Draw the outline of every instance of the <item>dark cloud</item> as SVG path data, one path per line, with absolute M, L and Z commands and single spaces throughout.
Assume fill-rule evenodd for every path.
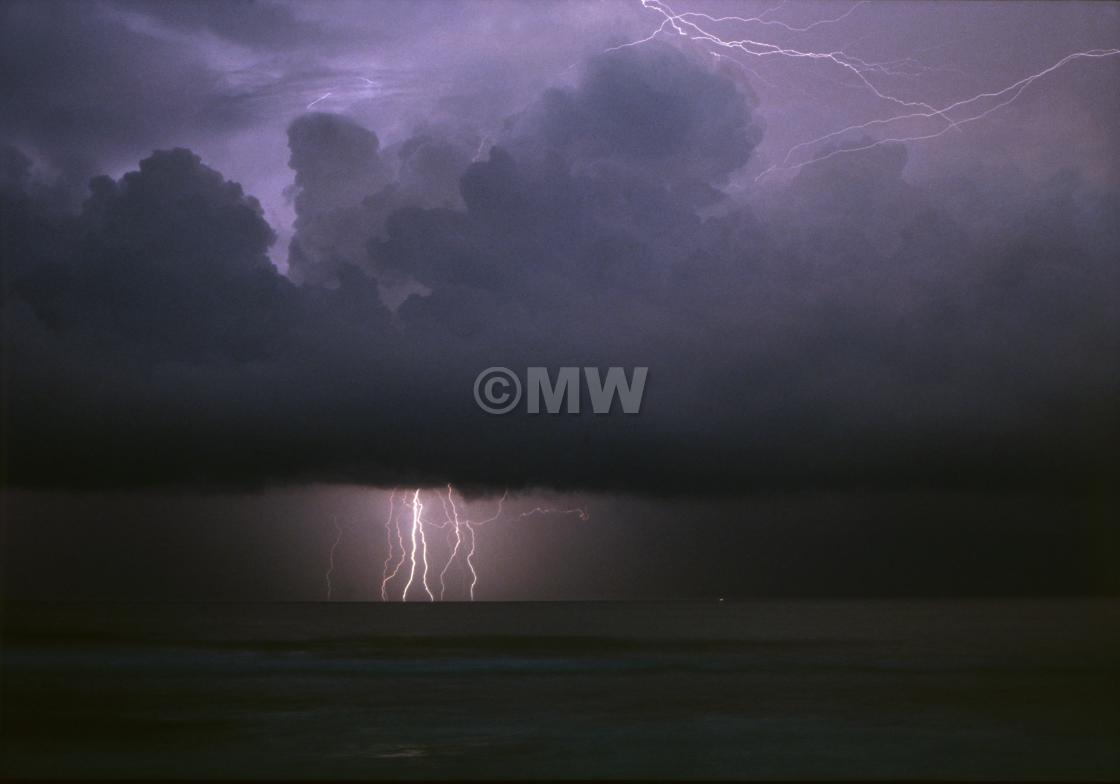
M 202 360 L 211 355 L 241 360 L 264 355 L 292 326 L 272 319 L 289 285 L 277 277 L 265 253 L 274 236 L 255 201 L 183 149 L 155 153 L 117 183 L 105 176 L 94 179 L 77 225 L 71 254 L 16 279 L 15 287 L 45 326 L 64 334 L 76 332 L 93 334 L 110 343 L 123 343 L 152 352 L 153 360 Z
M 375 217 L 363 208 L 363 201 L 388 184 L 390 172 L 380 158 L 378 137 L 374 133 L 343 117 L 315 112 L 297 119 L 287 130 L 291 155 L 289 164 L 296 174 L 293 189 L 297 237 L 291 243 L 289 255 L 290 272 L 297 279 L 320 284 L 332 278 L 340 263 L 353 263 L 362 257 L 367 234 Z
M 684 171 L 711 180 L 721 180 L 747 162 L 762 133 L 752 121 L 753 97 L 725 75 L 712 73 L 687 59 L 681 51 L 661 46 L 650 46 L 612 52 L 592 59 L 577 90 L 550 89 L 542 98 L 538 131 L 546 142 L 562 150 L 570 150 L 583 159 L 606 159 L 654 169 L 659 176 L 680 176 Z
M 40 3 L 10 2 L 0 7 L 0 68 L 6 76 L 0 82 L 0 102 L 8 109 L 0 115 L 0 140 L 19 145 L 71 179 L 79 181 L 98 171 L 97 166 L 115 165 L 136 150 L 174 143 L 205 127 L 214 129 L 235 127 L 235 118 L 227 116 L 221 123 L 211 111 L 220 82 L 201 54 L 178 41 L 168 40 L 123 24 L 109 5 L 47 1 Z
M 367 249 L 371 238 L 383 236 L 387 218 L 395 211 L 405 206 L 457 208 L 462 206 L 459 190 L 459 177 L 470 161 L 469 142 L 478 141 L 424 130 L 383 152 L 376 134 L 345 117 L 326 113 L 309 113 L 298 118 L 288 127 L 289 163 L 296 176 L 291 190 L 296 216 L 294 227 L 297 232 L 289 247 L 289 271 L 295 279 L 318 284 L 333 282 L 340 266 L 362 267 L 375 274 Z M 390 271 L 380 270 L 384 278 Z
M 297 222 L 290 253 L 295 283 L 274 270 L 265 255 L 274 236 L 254 200 L 185 150 L 156 153 L 119 180 L 95 178 L 79 214 L 58 213 L 33 189 L 27 164 L 15 153 L 5 153 L 6 360 L 9 376 L 7 480 L 17 485 L 248 484 L 318 480 L 375 483 L 454 481 L 473 488 L 528 485 L 649 492 L 732 492 L 792 485 L 1066 485 L 1101 482 L 1115 467 L 1118 424 L 1114 403 L 1120 372 L 1114 253 L 1117 196 L 1071 172 L 1038 184 L 1013 169 L 975 179 L 908 180 L 906 148 L 889 144 L 803 169 L 792 181 L 732 197 L 723 189 L 760 141 L 753 98 L 723 70 L 657 44 L 597 56 L 574 87 L 546 92 L 492 139 L 434 125 L 383 149 L 375 132 L 330 113 L 302 116 L 288 128 Z M 637 416 L 487 416 L 476 408 L 470 391 L 477 372 L 492 365 L 649 366 L 644 410 Z M 392 314 L 382 302 L 387 284 L 412 286 L 413 293 Z

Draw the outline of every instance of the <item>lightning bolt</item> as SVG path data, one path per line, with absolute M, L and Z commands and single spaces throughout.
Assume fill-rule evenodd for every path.
M 478 574 L 473 561 L 476 552 L 477 538 L 477 532 L 475 526 L 482 525 L 495 521 L 501 516 L 504 504 L 508 496 L 508 489 L 498 500 L 497 508 L 493 516 L 485 520 L 476 523 L 469 520 L 464 524 L 470 535 L 470 546 L 466 556 L 466 563 L 471 576 L 469 587 L 469 600 L 474 601 L 476 588 L 478 581 Z
M 796 27 L 778 20 L 772 20 L 764 18 L 778 10 L 786 4 L 784 0 L 779 5 L 769 9 L 758 16 L 748 18 L 733 16 L 713 17 L 707 14 L 695 12 L 685 12 L 678 16 L 683 19 L 696 18 L 713 23 L 733 22 L 758 24 L 764 26 L 775 26 L 790 32 L 806 32 L 820 26 L 839 22 L 849 17 L 860 7 L 867 4 L 870 0 L 859 0 L 840 16 L 815 21 L 803 27 Z
M 578 515 L 581 521 L 585 521 L 589 519 L 589 514 L 584 508 L 578 507 L 567 509 L 557 509 L 549 507 L 539 507 L 539 506 L 519 515 L 520 519 L 526 517 L 536 514 L 553 514 L 562 515 L 573 514 Z
M 749 37 L 726 38 L 712 31 L 711 25 L 731 23 L 757 27 L 777 27 L 789 33 L 802 33 L 820 26 L 839 22 L 849 17 L 866 4 L 866 0 L 860 0 L 841 14 L 798 27 L 768 17 L 784 6 L 785 1 L 755 17 L 725 16 L 718 17 L 696 12 L 678 12 L 661 0 L 639 0 L 642 8 L 657 13 L 662 21 L 647 37 L 608 48 L 608 52 L 644 44 L 669 31 L 707 46 L 712 54 L 722 58 L 717 49 L 760 59 L 774 57 L 826 62 L 851 75 L 877 99 L 896 109 L 887 116 L 848 126 L 792 146 L 779 163 L 773 164 L 758 175 L 756 181 L 777 172 L 790 172 L 845 154 L 857 152 L 893 142 L 917 142 L 936 138 L 952 130 L 984 118 L 1015 101 L 1033 83 L 1076 60 L 1120 56 L 1120 49 L 1093 49 L 1071 53 L 1054 63 L 1011 84 L 938 106 L 922 101 L 908 100 L 881 89 L 872 81 L 871 76 L 912 76 L 953 69 L 933 68 L 912 57 L 880 62 L 870 62 L 840 50 L 818 51 L 791 47 Z M 857 146 L 819 148 L 848 134 L 879 128 L 887 129 L 886 135 Z M 908 133 L 892 133 L 888 130 L 894 123 L 932 121 L 940 127 Z
M 853 125 L 796 145 L 788 151 L 781 164 L 773 165 L 757 176 L 756 181 L 775 171 L 797 170 L 811 164 L 822 162 L 840 154 L 851 153 L 869 149 L 892 142 L 921 141 L 936 138 L 950 130 L 984 118 L 1011 103 L 1028 87 L 1039 79 L 1078 59 L 1108 57 L 1120 54 L 1120 49 L 1095 49 L 1070 54 L 1048 67 L 997 91 L 983 93 L 949 104 L 934 112 L 913 112 Z M 992 105 L 973 114 L 966 114 L 959 119 L 950 121 L 950 125 L 925 134 L 880 138 L 859 146 L 834 149 L 821 153 L 792 165 L 791 158 L 800 150 L 812 147 L 853 132 L 891 124 L 898 121 L 917 119 L 932 119 L 935 115 L 948 118 L 948 114 L 959 109 L 971 110 L 973 105 L 986 99 L 996 99 Z
M 315 106 L 333 95 L 333 93 L 329 91 L 324 94 L 318 98 L 312 101 L 307 105 L 306 110 L 311 110 Z
M 332 576 L 335 566 L 334 556 L 343 534 L 343 530 L 337 521 L 337 518 L 332 518 L 332 523 L 338 532 L 329 552 L 329 565 L 325 575 L 326 589 L 326 600 L 331 601 L 333 592 Z
M 397 548 L 394 548 L 394 524 L 396 520 L 394 513 L 394 505 L 397 488 L 392 489 L 389 499 L 389 513 L 385 523 L 387 543 L 387 554 L 383 568 L 383 577 L 380 589 L 382 601 L 388 601 L 388 585 L 397 574 L 405 558 L 405 548 L 399 522 L 395 525 Z M 393 560 L 394 553 L 399 553 L 399 558 L 390 571 L 390 564 Z
M 454 561 L 462 543 L 462 525 L 454 499 L 452 486 L 448 483 L 445 510 L 449 512 L 448 519 L 452 523 L 455 540 L 448 560 L 440 574 L 440 599 L 443 600 L 446 591 L 445 576 Z
M 300 103 L 309 97 L 313 98 L 305 106 L 303 111 L 309 111 L 330 98 L 333 106 L 343 110 L 351 106 L 354 102 L 372 97 L 387 96 L 401 92 L 404 88 L 399 79 L 390 74 L 386 74 L 387 81 L 356 74 L 342 74 L 330 78 L 316 79 L 305 87 L 297 88 Z
M 411 547 L 409 555 L 410 569 L 407 582 L 402 593 L 401 602 L 406 601 L 409 590 L 413 584 L 417 567 L 417 546 L 419 541 L 420 554 L 422 566 L 421 583 L 430 600 L 434 602 L 435 598 L 427 582 L 428 569 L 427 544 L 423 520 L 423 505 L 420 500 L 420 490 L 416 489 L 413 494 L 411 502 L 409 506 L 412 511 L 411 536 Z
M 476 520 L 465 516 L 466 506 L 449 483 L 445 492 L 434 494 L 444 509 L 445 521 L 425 519 L 425 510 L 434 505 L 434 501 L 424 502 L 421 488 L 415 488 L 403 494 L 403 503 L 396 504 L 398 489 L 394 488 L 389 495 L 389 511 L 384 523 L 388 553 L 383 564 L 380 594 L 382 601 L 390 601 L 391 584 L 408 561 L 407 578 L 398 600 L 407 601 L 415 583 L 419 583 L 431 602 L 438 598 L 429 583 L 430 563 L 426 528 L 447 529 L 449 553 L 439 572 L 439 601 L 447 597 L 447 577 L 456 562 L 461 562 L 468 578 L 467 594 L 473 602 L 480 575 L 475 560 L 478 549 L 478 528 L 505 518 L 505 504 L 509 495 L 508 490 L 499 497 L 493 513 L 488 517 Z M 509 516 L 510 521 L 537 515 L 578 515 L 581 520 L 589 520 L 589 513 L 582 507 L 564 508 L 537 506 L 532 509 Z M 409 518 L 402 527 L 401 517 L 407 511 Z M 403 530 L 405 526 L 408 530 L 407 541 Z

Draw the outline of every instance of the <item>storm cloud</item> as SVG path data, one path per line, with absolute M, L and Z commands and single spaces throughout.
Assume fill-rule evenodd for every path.
M 15 147 L 3 152 L 3 307 L 7 388 L 5 471 L 11 485 L 83 487 L 155 485 L 250 486 L 327 480 L 374 484 L 453 482 L 475 490 L 528 486 L 649 493 L 735 492 L 786 486 L 1082 486 L 1103 483 L 1117 466 L 1120 335 L 1115 258 L 1120 194 L 1072 168 L 1041 180 L 1014 169 L 910 178 L 906 145 L 887 144 L 804 168 L 787 182 L 730 188 L 764 137 L 763 109 L 747 82 L 723 65 L 655 42 L 593 56 L 570 86 L 548 88 L 494 130 L 427 123 L 405 138 L 383 146 L 377 128 L 331 112 L 308 112 L 287 127 L 295 220 L 285 276 L 270 263 L 277 236 L 254 198 L 187 149 L 158 150 L 120 178 L 95 177 L 76 212 Z M 640 415 L 488 416 L 474 405 L 474 375 L 491 366 L 649 366 L 644 405 Z

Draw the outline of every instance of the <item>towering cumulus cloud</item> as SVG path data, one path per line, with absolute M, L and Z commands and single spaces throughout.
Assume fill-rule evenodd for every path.
M 659 45 L 616 51 L 592 59 L 577 90 L 553 89 L 543 95 L 539 132 L 546 143 L 581 159 L 623 162 L 633 167 L 655 167 L 660 175 L 675 180 L 690 176 L 700 180 L 724 181 L 728 174 L 746 163 L 761 134 L 751 115 L 753 99 L 727 77 L 695 65 L 675 49 Z
M 285 277 L 267 259 L 275 235 L 254 199 L 184 149 L 156 152 L 120 179 L 95 178 L 77 214 L 32 174 L 28 156 L 9 149 L 2 156 L 5 351 L 9 382 L 7 478 L 21 485 L 240 484 L 318 480 L 383 484 L 451 481 L 477 488 L 532 485 L 648 492 L 739 491 L 757 484 L 1093 483 L 1116 464 L 1120 326 L 1115 306 L 1118 193 L 1071 170 L 1038 183 L 1012 168 L 977 175 L 909 178 L 906 147 L 887 144 L 804 168 L 786 184 L 746 187 L 738 176 L 762 138 L 758 104 L 739 74 L 652 42 L 594 56 L 571 87 L 548 89 L 492 132 L 428 123 L 391 145 L 351 118 L 324 112 L 299 116 L 288 128 L 295 224 Z M 649 366 L 645 403 L 640 416 L 487 416 L 473 404 L 474 375 L 491 366 Z
M 299 118 L 289 128 L 290 165 L 295 173 L 295 200 L 297 237 L 291 244 L 289 262 L 293 276 L 311 283 L 323 283 L 324 277 L 332 275 L 336 264 L 361 257 L 363 240 L 376 217 L 363 208 L 363 201 L 384 187 L 389 181 L 389 173 L 379 154 L 379 141 L 376 134 L 343 117 L 314 112 Z

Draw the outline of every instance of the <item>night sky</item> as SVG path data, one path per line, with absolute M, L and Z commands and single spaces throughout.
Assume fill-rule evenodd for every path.
M 336 532 L 333 599 L 378 599 L 390 488 L 422 488 L 434 509 L 449 483 L 470 515 L 485 518 L 505 493 L 507 516 L 479 533 L 479 599 L 1111 594 L 1119 590 L 1120 344 L 1120 3 L 719 3 L 664 6 L 657 2 L 171 3 L 107 1 L 0 4 L 0 273 L 3 279 L 3 593 L 9 598 L 318 600 Z M 649 367 L 641 413 L 488 416 L 471 396 L 475 375 L 489 367 Z

